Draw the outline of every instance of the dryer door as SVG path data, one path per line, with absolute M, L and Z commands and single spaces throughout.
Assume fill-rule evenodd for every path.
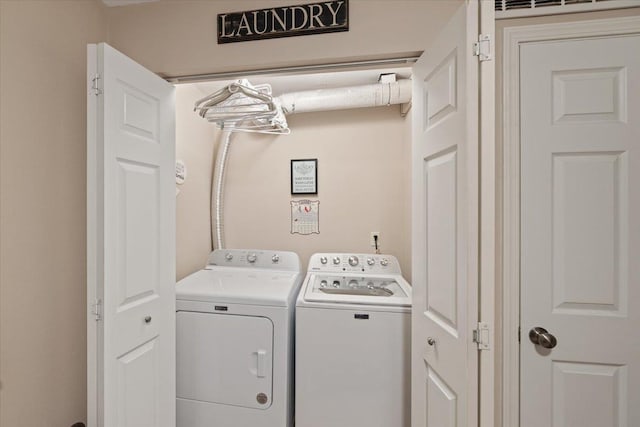
M 177 315 L 177 395 L 178 399 L 190 399 L 199 401 L 258 409 L 266 409 L 271 405 L 272 385 L 272 364 L 273 323 L 266 317 L 205 313 L 179 311 Z

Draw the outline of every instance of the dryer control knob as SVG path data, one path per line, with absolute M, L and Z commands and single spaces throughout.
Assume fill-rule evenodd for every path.
M 333 258 L 333 264 L 336 265 L 340 264 L 340 257 L 337 257 L 337 256 Z
M 348 260 L 349 264 L 349 265 L 354 267 L 358 265 L 359 261 L 358 257 L 356 256 L 350 256 Z
M 367 263 L 369 266 L 373 266 L 375 264 L 375 260 L 373 258 L 369 258 L 367 259 Z
M 381 265 L 383 266 L 387 266 L 389 262 L 388 261 L 386 258 L 383 258 L 380 262 Z
M 252 253 L 247 256 L 247 261 L 250 263 L 255 263 L 257 259 L 257 255 Z
M 225 258 L 227 261 L 231 261 L 233 259 L 233 255 L 231 253 L 227 253 L 225 256 Z
M 272 257 L 272 262 L 274 263 L 278 263 L 280 259 L 279 255 L 275 254 Z
M 328 260 L 327 257 L 324 256 L 320 258 L 321 265 L 322 264 L 324 265 L 327 264 Z

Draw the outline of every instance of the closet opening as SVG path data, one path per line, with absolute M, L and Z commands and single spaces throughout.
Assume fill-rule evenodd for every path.
M 304 265 L 313 253 L 337 251 L 374 252 L 371 242 L 372 232 L 380 238 L 375 241 L 381 251 L 397 256 L 406 277 L 410 276 L 411 168 L 411 128 L 410 109 L 412 57 L 388 64 L 356 63 L 328 69 L 316 66 L 274 70 L 267 72 L 228 73 L 170 80 L 176 85 L 176 280 L 204 267 L 211 249 L 220 247 L 289 250 L 298 253 Z M 272 118 L 245 123 L 229 115 L 235 110 L 204 112 L 194 107 L 213 94 L 220 94 L 231 85 L 242 82 L 259 91 L 269 89 L 283 115 L 277 118 L 279 125 L 264 134 L 258 126 L 270 127 Z M 299 195 L 291 193 L 290 163 L 297 159 L 313 159 L 317 161 L 317 194 Z M 319 202 L 318 233 L 300 234 L 292 231 L 291 204 L 301 200 Z

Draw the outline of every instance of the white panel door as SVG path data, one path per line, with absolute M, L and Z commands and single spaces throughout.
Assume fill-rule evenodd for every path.
M 89 45 L 88 148 L 88 293 L 91 305 L 99 299 L 99 321 L 90 313 L 88 321 L 88 417 L 90 426 L 119 427 L 175 427 L 175 192 L 173 184 L 175 134 L 174 87 L 106 44 Z M 93 82 L 96 73 L 100 78 Z
M 640 333 L 640 113 L 640 35 L 526 44 L 521 49 L 521 356 L 521 427 L 640 427 Z M 529 331 L 535 327 L 544 328 L 558 340 L 555 349 L 541 346 L 550 335 L 543 336 L 538 346 L 529 339 Z
M 477 348 L 472 341 L 472 331 L 478 319 L 478 140 L 478 59 L 473 56 L 472 47 L 478 36 L 478 2 L 470 1 L 464 3 L 444 30 L 415 65 L 413 72 L 413 145 L 412 268 L 413 295 L 412 330 L 412 427 L 464 427 L 477 425 L 478 401 L 478 359 Z

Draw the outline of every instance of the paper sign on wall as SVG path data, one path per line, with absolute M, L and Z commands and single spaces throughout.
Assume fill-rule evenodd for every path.
M 291 234 L 299 234 L 304 235 L 315 234 L 319 234 L 319 201 L 305 200 L 295 200 L 291 202 Z

